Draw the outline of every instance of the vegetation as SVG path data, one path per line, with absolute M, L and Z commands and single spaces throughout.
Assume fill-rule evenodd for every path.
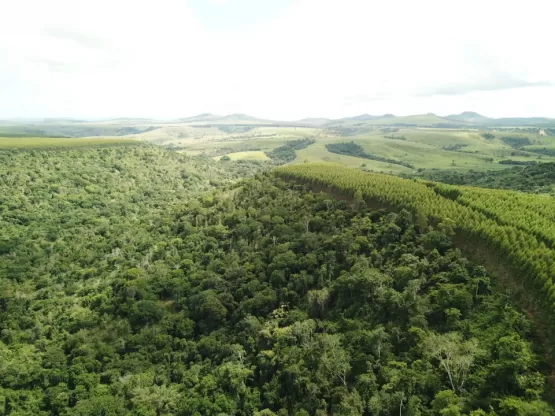
M 504 169 L 511 166 L 497 163 L 500 160 L 530 161 L 536 159 L 535 149 L 550 149 L 554 147 L 553 137 L 539 135 L 538 130 L 522 131 L 503 130 L 495 133 L 496 137 L 486 141 L 481 134 L 488 134 L 475 129 L 423 128 L 404 128 L 376 125 L 360 120 L 347 126 L 349 140 L 345 140 L 344 132 L 326 124 L 312 127 L 272 126 L 265 125 L 255 126 L 247 132 L 236 131 L 225 133 L 217 126 L 202 126 L 180 125 L 163 127 L 135 137 L 154 143 L 185 151 L 189 155 L 203 155 L 215 157 L 233 153 L 261 151 L 267 155 L 274 154 L 273 164 L 333 161 L 351 167 L 358 167 L 365 162 L 370 170 L 391 173 L 408 173 L 412 170 L 436 168 L 444 169 L 451 168 L 459 171 L 497 169 Z M 334 153 L 327 150 L 326 145 L 341 143 L 346 141 L 361 145 L 366 153 L 380 158 L 379 160 L 362 158 L 355 155 Z M 525 136 L 533 145 L 515 149 L 501 140 L 499 136 Z M 286 143 L 294 140 L 314 140 L 314 143 L 303 149 L 295 149 L 294 152 L 286 147 L 273 153 L 277 148 L 284 147 Z M 541 161 L 555 162 L 555 153 L 544 152 Z M 412 167 L 392 163 L 384 160 L 401 161 Z
M 454 185 L 467 185 L 488 188 L 509 189 L 532 193 L 550 193 L 554 191 L 555 187 L 555 163 L 542 163 L 524 167 L 516 167 L 495 171 L 472 171 L 464 172 L 449 170 L 428 169 L 422 170 L 416 174 L 404 175 L 408 178 L 419 178 L 439 182 L 443 182 Z
M 268 157 L 281 163 L 287 163 L 293 161 L 296 157 L 296 150 L 301 150 L 306 148 L 315 142 L 314 139 L 300 139 L 298 140 L 290 141 L 286 142 L 283 146 L 278 147 L 271 151 L 266 153 Z
M 491 133 L 487 132 L 485 132 L 480 135 L 487 140 L 491 140 L 495 139 L 495 135 Z
M 414 168 L 414 166 L 409 163 L 402 161 L 387 158 L 370 154 L 366 152 L 362 146 L 353 142 L 344 142 L 342 143 L 337 143 L 327 144 L 326 148 L 329 152 L 363 158 L 403 166 L 410 168 Z
M 264 152 L 257 150 L 251 150 L 249 151 L 235 152 L 229 153 L 220 157 L 215 157 L 215 159 L 224 160 L 255 160 L 260 161 L 269 160 L 268 156 Z
M 539 162 L 535 161 L 522 161 L 516 160 L 507 159 L 503 160 L 501 160 L 500 159 L 499 164 L 511 165 L 524 166 L 530 166 L 535 165 Z
M 524 148 L 523 149 L 523 150 L 548 156 L 555 156 L 555 148 L 533 146 L 528 146 Z
M 371 204 L 396 210 L 405 209 L 411 212 L 421 224 L 430 223 L 444 223 L 451 224 L 458 238 L 459 246 L 476 257 L 488 262 L 495 268 L 503 268 L 503 278 L 508 278 L 522 297 L 523 305 L 542 314 L 538 319 L 544 320 L 546 335 L 553 346 L 555 338 L 552 328 L 555 320 L 555 289 L 552 278 L 555 274 L 555 216 L 555 200 L 545 197 L 509 191 L 455 186 L 431 182 L 423 182 L 379 174 L 370 174 L 337 166 L 332 169 L 325 165 L 296 165 L 278 169 L 277 174 L 283 177 L 300 181 L 352 198 L 359 196 Z
M 138 146 L 49 152 L 0 152 L 1 227 L 0 268 L 0 414 L 8 415 L 290 415 L 324 414 L 345 415 L 553 415 L 546 391 L 546 365 L 529 340 L 532 328 L 530 321 L 511 306 L 482 267 L 467 261 L 452 245 L 452 229 L 448 220 L 431 230 L 405 209 L 396 214 L 368 208 L 357 191 L 352 205 L 264 175 L 234 186 L 235 180 L 257 164 L 194 159 L 158 148 Z M 299 166 L 282 170 L 280 175 L 299 171 Z
M 512 147 L 517 149 L 527 145 L 531 145 L 532 144 L 530 140 L 526 137 L 516 136 L 502 136 L 501 139 L 503 142 Z
M 92 147 L 109 147 L 117 145 L 135 145 L 139 143 L 135 140 L 119 138 L 117 139 L 95 138 L 64 138 L 34 137 L 0 137 L 0 149 L 50 149 L 69 148 Z
M 442 147 L 442 149 L 455 152 L 459 151 L 464 148 L 468 146 L 468 144 L 456 143 L 458 144 L 453 144 L 447 145 Z

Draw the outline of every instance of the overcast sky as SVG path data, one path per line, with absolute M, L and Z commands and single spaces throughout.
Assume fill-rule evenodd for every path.
M 468 0 L 461 2 L 438 0 L 178 0 L 19 0 L 2 3 L 0 34 L 0 117 L 183 117 L 205 112 L 220 114 L 245 113 L 259 117 L 288 120 L 310 117 L 340 117 L 364 113 L 405 115 L 432 112 L 443 115 L 469 110 L 493 117 L 512 116 L 555 116 L 555 56 L 552 52 L 553 27 L 552 7 L 547 0 Z

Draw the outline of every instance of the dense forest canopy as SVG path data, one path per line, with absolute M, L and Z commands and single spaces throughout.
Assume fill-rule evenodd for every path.
M 152 146 L 0 153 L 0 415 L 399 415 L 553 415 L 549 362 L 541 348 L 533 322 L 516 308 L 484 267 L 467 260 L 455 246 L 457 224 L 448 219 L 433 224 L 408 205 L 395 213 L 368 207 L 366 194 L 355 188 L 349 203 L 265 173 L 243 182 L 239 179 L 261 171 L 261 163 L 219 162 L 192 158 Z M 457 194 L 454 188 L 421 186 L 440 200 L 463 199 L 471 206 L 483 195 Z M 287 167 L 279 176 L 293 175 Z M 396 192 L 412 189 L 397 185 Z M 521 228 L 532 233 L 532 225 Z

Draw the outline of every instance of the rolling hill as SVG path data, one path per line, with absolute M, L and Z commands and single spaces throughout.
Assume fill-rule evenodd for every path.
M 475 112 L 466 111 L 459 114 L 455 114 L 446 116 L 446 120 L 447 119 L 454 121 L 470 123 L 486 123 L 492 120 L 491 118 L 482 115 Z
M 365 114 L 353 117 L 340 119 L 333 121 L 327 125 L 331 127 L 335 126 L 364 125 L 373 126 L 380 125 L 425 127 L 429 127 L 441 125 L 448 125 L 453 124 L 453 121 L 443 117 L 438 116 L 432 113 L 404 116 L 397 116 L 390 114 L 376 116 Z M 463 122 L 456 122 L 459 124 L 467 124 Z
M 191 117 L 182 118 L 174 121 L 176 122 L 190 124 L 214 124 L 218 125 L 239 124 L 275 124 L 280 122 L 253 117 L 245 114 L 231 114 L 223 116 L 211 114 L 212 113 L 204 113 L 199 115 Z
M 466 111 L 459 114 L 448 115 L 445 118 L 452 121 L 463 122 L 483 126 L 502 126 L 507 127 L 528 126 L 532 126 L 555 125 L 555 119 L 540 117 L 515 117 L 493 118 L 487 117 L 475 112 Z

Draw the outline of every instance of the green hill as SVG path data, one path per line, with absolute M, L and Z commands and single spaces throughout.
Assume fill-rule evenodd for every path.
M 475 112 L 467 111 L 459 114 L 455 114 L 444 117 L 449 120 L 464 122 L 471 123 L 482 124 L 486 124 L 494 119 L 492 119 L 481 115 Z
M 453 124 L 453 121 L 436 115 L 431 113 L 427 114 L 404 116 L 395 116 L 391 114 L 380 116 L 363 115 L 361 116 L 336 120 L 328 124 L 327 126 L 338 126 L 343 125 L 347 126 L 358 125 L 377 125 L 404 126 L 429 126 Z M 458 121 L 459 124 L 465 124 L 465 123 Z

